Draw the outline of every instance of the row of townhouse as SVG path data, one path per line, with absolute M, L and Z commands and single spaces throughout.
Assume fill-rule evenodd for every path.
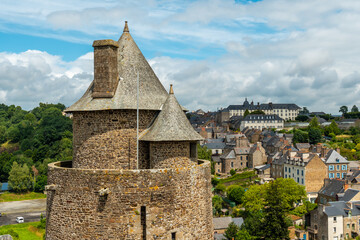
M 311 202 L 315 202 L 319 191 L 323 187 L 324 179 L 345 178 L 349 170 L 348 166 L 349 162 L 344 158 L 335 150 L 329 150 L 325 157 L 321 157 L 319 154 L 311 152 L 306 152 L 290 150 L 285 150 L 274 155 L 271 160 L 271 176 L 274 178 L 292 178 L 299 184 L 305 186 L 308 198 Z
M 300 107 L 295 104 L 274 104 L 271 102 L 264 104 L 258 103 L 256 106 L 253 102 L 249 103 L 246 98 L 242 105 L 230 105 L 226 108 L 221 110 L 218 114 L 218 121 L 224 122 L 225 121 L 229 121 L 230 118 L 234 116 L 244 116 L 247 109 L 250 113 L 254 111 L 259 110 L 263 111 L 266 115 L 276 114 L 281 118 L 285 120 L 294 120 L 299 114 Z
M 360 194 L 359 190 L 353 191 L 349 188 L 344 195 L 343 200 L 331 202 L 327 204 L 320 204 L 317 209 L 310 212 L 306 217 L 306 222 L 307 228 L 309 235 L 309 240 L 329 240 L 327 239 L 335 240 L 354 239 L 360 235 Z
M 267 156 L 265 150 L 262 146 L 260 142 L 252 145 L 244 135 L 234 138 L 234 146 L 231 141 L 225 147 L 221 155 L 215 155 L 211 157 L 215 163 L 214 167 L 217 174 L 228 174 L 231 169 L 240 169 L 249 168 L 251 169 L 257 166 L 266 164 L 267 160 Z

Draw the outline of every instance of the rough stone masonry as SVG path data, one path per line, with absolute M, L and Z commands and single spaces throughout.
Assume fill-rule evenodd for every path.
M 73 160 L 68 162 L 58 162 L 49 164 L 47 192 L 47 216 L 46 239 L 54 240 L 63 239 L 119 239 L 124 240 L 171 239 L 213 239 L 210 162 L 197 159 L 197 142 L 202 138 L 192 128 L 185 115 L 183 109 L 176 100 L 172 86 L 169 94 L 164 88 L 132 38 L 126 22 L 123 34 L 117 42 L 110 40 L 94 41 L 94 80 L 83 96 L 65 111 L 73 113 Z M 139 142 L 137 138 L 137 105 L 139 105 Z M 139 76 L 139 103 L 137 103 L 137 76 Z

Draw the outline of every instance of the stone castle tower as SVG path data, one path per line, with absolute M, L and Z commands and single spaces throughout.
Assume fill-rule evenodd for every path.
M 94 80 L 83 96 L 65 111 L 73 114 L 73 160 L 69 162 L 58 162 L 49 164 L 47 192 L 47 216 L 46 239 L 122 239 L 213 239 L 210 169 L 210 162 L 197 160 L 197 142 L 202 138 L 193 129 L 187 119 L 182 108 L 176 99 L 171 85 L 169 94 L 164 88 L 130 35 L 126 22 L 124 32 L 118 41 L 108 40 L 94 41 Z M 139 75 L 139 121 L 137 122 L 137 72 Z M 137 145 L 137 123 L 139 126 L 139 142 Z

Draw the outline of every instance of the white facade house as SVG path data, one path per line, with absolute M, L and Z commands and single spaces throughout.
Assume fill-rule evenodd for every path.
M 229 112 L 229 119 L 233 116 L 244 116 L 245 111 L 248 110 L 249 112 L 253 112 L 254 111 L 259 110 L 263 111 L 266 115 L 276 114 L 277 115 L 281 118 L 285 120 L 295 120 L 295 118 L 299 115 L 299 111 L 301 108 L 295 104 L 272 104 L 274 103 L 262 104 L 258 103 L 257 105 L 250 103 L 249 103 L 246 98 L 244 102 L 242 105 L 229 105 L 227 109 Z
M 240 128 L 241 132 L 245 127 L 256 129 L 263 130 L 261 129 L 271 128 L 282 129 L 284 126 L 284 120 L 282 119 L 278 116 L 274 114 L 270 115 L 256 114 L 249 114 L 241 121 Z

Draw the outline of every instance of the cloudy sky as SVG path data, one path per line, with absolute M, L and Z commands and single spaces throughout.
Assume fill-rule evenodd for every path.
M 124 21 L 128 20 L 131 34 L 165 87 L 173 82 L 176 96 L 181 104 L 192 110 L 198 109 L 213 110 L 233 104 L 242 104 L 245 97 L 255 102 L 295 103 L 302 107 L 306 106 L 312 111 L 324 111 L 337 114 L 341 105 L 360 106 L 360 0 L 264 0 L 260 1 L 234 0 L 187 1 L 179 0 L 152 0 L 146 1 L 124 0 L 64 0 L 60 1 L 42 0 L 2 0 L 0 4 L 0 103 L 19 105 L 28 111 L 42 102 L 54 103 L 61 102 L 69 106 L 83 94 L 93 77 L 93 56 L 91 44 L 96 39 L 118 39 L 122 32 Z

